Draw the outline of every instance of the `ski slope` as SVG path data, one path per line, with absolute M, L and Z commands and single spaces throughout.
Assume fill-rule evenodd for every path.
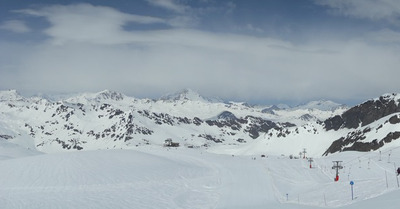
M 153 146 L 142 147 L 134 150 L 102 150 L 47 154 L 36 152 L 25 148 L 12 146 L 3 140 L 0 144 L 1 157 L 0 162 L 0 208 L 4 209 L 25 208 L 29 209 L 64 208 L 163 208 L 213 208 L 217 209 L 228 208 L 324 208 L 328 207 L 349 209 L 358 208 L 398 208 L 400 191 L 397 184 L 394 169 L 394 163 L 400 164 L 400 149 L 385 150 L 381 152 L 360 153 L 356 152 L 346 152 L 315 159 L 310 169 L 307 159 L 290 159 L 285 156 L 267 156 L 263 158 L 256 156 L 238 156 L 215 154 L 199 149 L 169 149 Z M 340 182 L 334 182 L 335 171 L 331 169 L 333 160 L 342 160 L 344 169 L 340 171 Z M 351 199 L 350 180 L 354 181 L 354 200 Z

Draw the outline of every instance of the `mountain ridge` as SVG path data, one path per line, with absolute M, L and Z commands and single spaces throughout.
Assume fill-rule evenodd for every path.
M 117 92 L 106 90 L 98 93 L 86 93 L 59 101 L 40 100 L 40 97 L 28 98 L 15 96 L 11 97 L 5 97 L 1 95 L 16 95 L 17 91 L 5 92 L 0 92 L 0 105 L 1 109 L 0 120 L 0 140 L 5 140 L 26 146 L 33 144 L 31 148 L 46 152 L 57 152 L 69 150 L 112 149 L 146 146 L 151 144 L 159 146 L 163 145 L 165 139 L 170 138 L 188 147 L 202 147 L 206 149 L 218 146 L 231 147 L 233 153 L 251 154 L 269 152 L 279 154 L 294 154 L 307 145 L 313 155 L 327 154 L 330 146 L 339 139 L 353 132 L 357 127 L 340 126 L 335 129 L 331 128 L 335 117 L 340 117 L 357 106 L 348 109 L 342 106 L 335 109 L 326 109 L 322 102 L 308 103 L 326 110 L 311 108 L 291 108 L 287 109 L 273 108 L 270 113 L 262 107 L 247 105 L 243 103 L 225 103 L 202 100 L 199 94 L 192 91 L 182 92 L 192 96 L 177 97 L 167 102 L 163 100 L 136 99 Z M 388 103 L 399 106 L 397 94 L 381 96 L 387 100 L 396 100 Z M 348 140 L 341 140 L 345 144 L 339 149 L 332 149 L 328 153 L 343 151 L 342 147 L 349 146 Z M 389 129 L 381 128 L 387 134 L 396 133 L 395 126 Z M 398 109 L 388 108 L 388 112 L 398 111 Z M 397 144 L 394 136 L 390 144 Z M 388 123 L 380 123 L 384 127 L 389 127 Z M 369 103 L 357 105 L 364 106 Z M 377 105 L 376 102 L 369 105 Z M 385 109 L 385 105 L 380 108 Z M 396 121 L 394 117 L 391 121 Z

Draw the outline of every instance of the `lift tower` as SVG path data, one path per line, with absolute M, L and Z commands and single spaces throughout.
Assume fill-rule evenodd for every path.
M 342 161 L 333 161 L 333 167 L 331 168 L 336 170 L 336 176 L 334 180 L 337 181 L 339 180 L 339 175 L 338 175 L 339 173 L 339 169 L 343 169 L 343 166 L 341 164 Z
M 312 164 L 313 160 L 312 158 L 309 158 L 308 161 L 310 163 L 309 167 L 310 165 L 310 168 L 312 168 Z
M 307 158 L 306 157 L 306 152 L 307 154 L 306 148 L 303 148 L 303 152 L 302 150 L 303 155 L 303 159 Z

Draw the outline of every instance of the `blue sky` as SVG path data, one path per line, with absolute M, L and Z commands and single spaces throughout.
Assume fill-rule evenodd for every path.
M 107 89 L 118 91 L 130 96 L 154 98 L 185 88 L 190 88 L 205 96 L 237 101 L 268 104 L 283 102 L 294 104 L 319 99 L 327 99 L 352 104 L 376 97 L 385 93 L 400 92 L 400 86 L 397 81 L 400 76 L 400 2 L 396 0 L 247 0 L 138 0 L 56 1 L 0 0 L 0 89 L 16 89 L 23 94 L 53 93 L 95 92 Z

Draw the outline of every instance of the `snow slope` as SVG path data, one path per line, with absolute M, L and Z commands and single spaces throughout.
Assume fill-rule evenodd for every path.
M 347 152 L 314 159 L 313 166 L 310 170 L 308 161 L 304 159 L 290 159 L 285 156 L 270 155 L 263 159 L 258 156 L 236 156 L 211 154 L 203 150 L 171 149 L 149 146 L 133 150 L 110 150 L 82 151 L 52 154 L 31 154 L 27 148 L 24 154 L 2 158 L 0 162 L 0 208 L 5 209 L 24 208 L 28 209 L 65 208 L 141 208 L 200 208 L 204 209 L 241 208 L 302 208 L 306 209 L 331 207 L 348 209 L 359 208 L 370 209 L 380 207 L 391 209 L 398 208 L 400 191 L 396 181 L 393 162 L 400 165 L 400 148 L 370 153 Z M 333 160 L 343 160 L 344 169 L 340 171 L 340 182 L 332 182 L 335 174 L 331 168 Z M 354 180 L 354 200 L 351 199 L 349 180 Z M 2 151 L 13 149 L 3 143 L 0 144 Z

